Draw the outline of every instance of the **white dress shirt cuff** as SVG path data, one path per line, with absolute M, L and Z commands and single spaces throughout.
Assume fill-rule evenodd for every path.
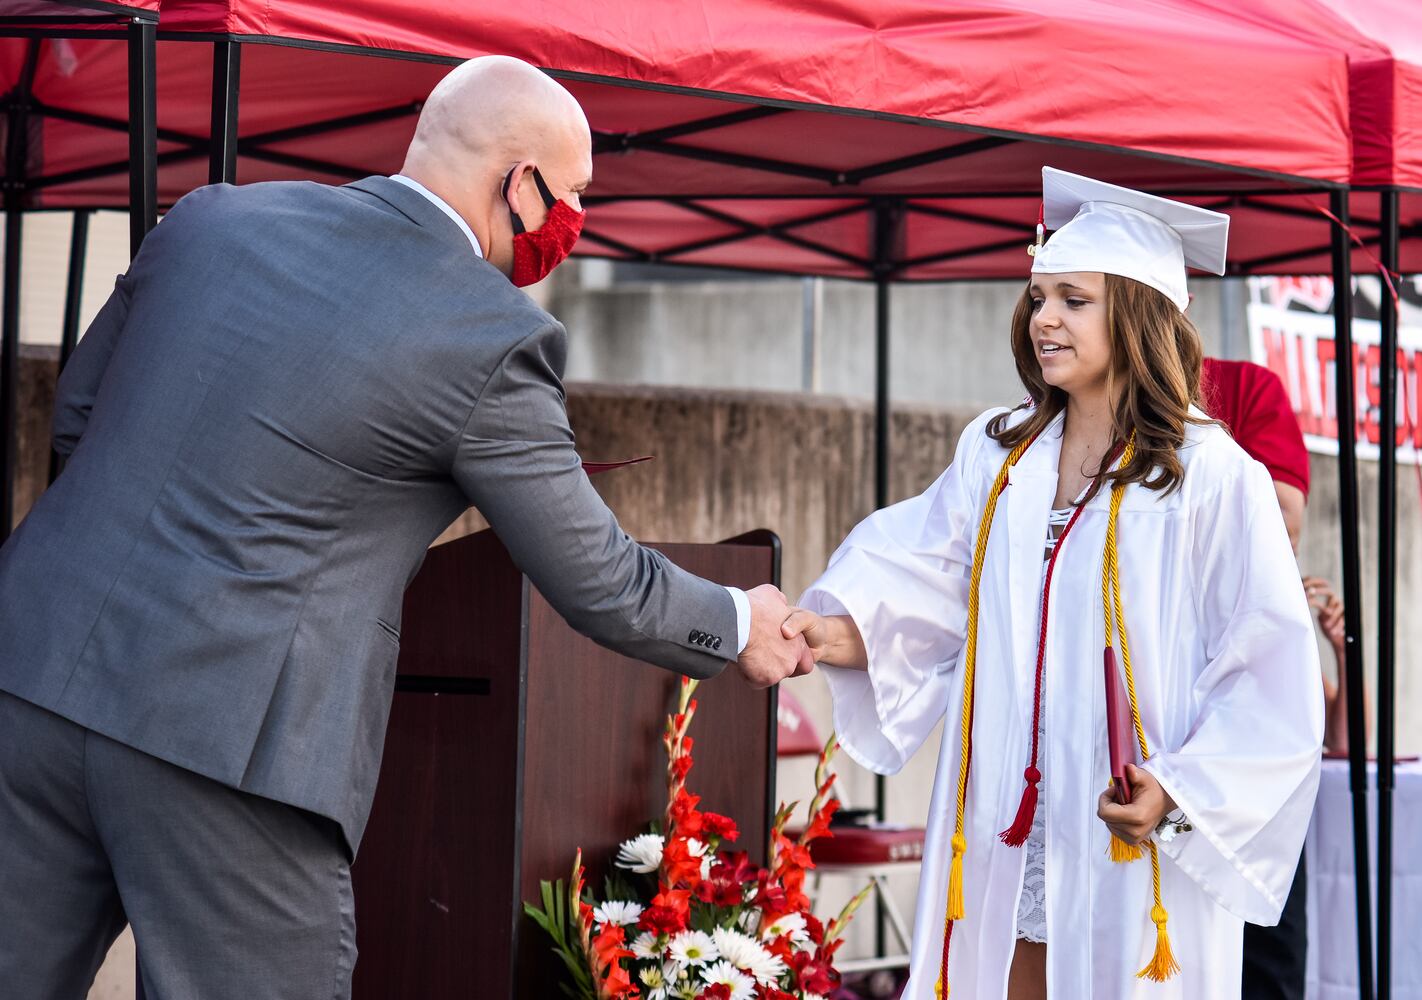
M 735 602 L 737 617 L 737 630 L 738 634 L 737 655 L 743 652 L 749 641 L 751 625 L 751 610 L 748 596 L 743 590 L 732 587 L 725 587 Z

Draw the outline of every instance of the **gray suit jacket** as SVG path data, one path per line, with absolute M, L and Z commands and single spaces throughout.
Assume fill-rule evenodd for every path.
M 373 177 L 340 188 L 304 182 L 206 187 L 183 198 L 153 232 L 84 337 L 60 379 L 53 438 L 69 464 L 0 552 L 0 688 L 137 749 L 241 789 L 329 816 L 340 823 L 354 854 L 374 793 L 394 679 L 403 592 L 432 540 L 471 503 L 487 517 L 521 569 L 577 630 L 614 649 L 696 677 L 713 676 L 735 652 L 736 614 L 731 595 L 631 541 L 591 487 L 579 464 L 560 386 L 567 338 L 562 327 L 474 252 L 456 224 L 420 194 L 388 178 Z

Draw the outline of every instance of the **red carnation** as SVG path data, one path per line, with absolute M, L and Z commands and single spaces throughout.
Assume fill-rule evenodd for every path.
M 739 833 L 736 823 L 730 818 L 706 811 L 702 816 L 703 828 L 707 834 L 719 837 L 726 841 L 734 841 L 738 839 Z
M 716 984 L 705 988 L 707 989 L 697 995 L 696 1000 L 731 1000 L 732 995 L 731 988 L 724 984 Z
M 669 889 L 663 886 L 663 890 L 654 897 L 650 906 L 643 913 L 638 922 L 639 929 L 660 933 L 672 934 L 686 929 L 689 916 L 690 891 Z

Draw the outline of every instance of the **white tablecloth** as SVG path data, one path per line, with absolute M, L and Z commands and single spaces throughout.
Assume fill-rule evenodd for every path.
M 1356 1000 L 1358 993 L 1356 911 L 1351 801 L 1347 761 L 1325 759 L 1318 799 L 1305 849 L 1308 877 L 1307 919 L 1308 925 L 1307 1000 Z M 1396 1000 L 1422 1000 L 1422 762 L 1398 763 L 1393 798 L 1394 827 L 1393 872 L 1392 997 Z M 1368 765 L 1369 857 L 1372 873 L 1372 906 L 1377 905 L 1376 805 L 1375 766 Z M 1372 928 L 1376 942 L 1377 925 Z

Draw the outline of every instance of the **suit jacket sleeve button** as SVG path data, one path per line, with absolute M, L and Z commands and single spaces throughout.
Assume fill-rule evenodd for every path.
M 698 643 L 699 632 L 693 629 L 688 636 L 688 642 L 693 643 Z
M 712 648 L 716 650 L 720 649 L 722 644 L 722 640 L 720 637 L 716 637 L 713 643 Z

